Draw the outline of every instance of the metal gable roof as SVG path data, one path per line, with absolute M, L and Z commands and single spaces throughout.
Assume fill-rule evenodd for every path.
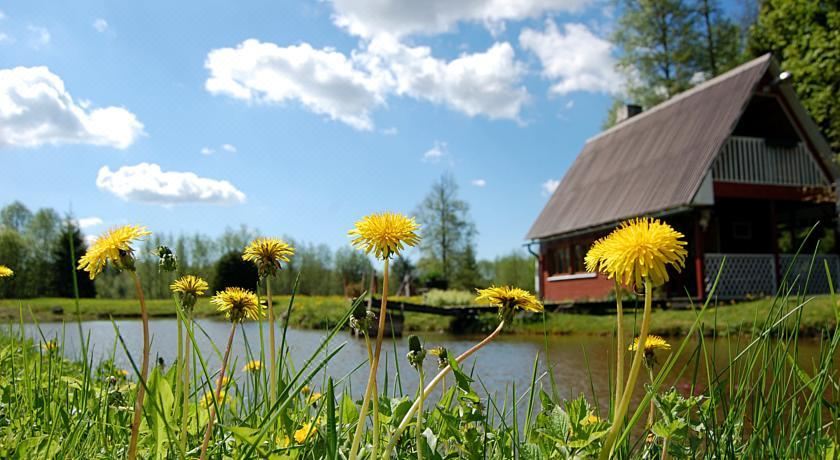
M 690 205 L 715 157 L 738 121 L 753 92 L 768 68 L 771 58 L 769 54 L 751 61 L 668 100 L 599 134 L 588 141 L 527 234 L 527 239 L 538 239 L 604 225 L 635 216 L 662 212 Z

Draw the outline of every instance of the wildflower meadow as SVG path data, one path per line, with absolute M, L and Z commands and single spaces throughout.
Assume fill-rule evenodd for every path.
M 420 243 L 422 231 L 412 217 L 388 212 L 364 216 L 349 232 L 352 245 L 379 260 L 383 268 L 378 309 L 365 307 L 365 296 L 346 300 L 343 316 L 325 330 L 317 348 L 293 355 L 287 335 L 296 300 L 293 292 L 286 305 L 275 305 L 268 280 L 286 269 L 296 250 L 279 238 L 258 238 L 248 245 L 241 258 L 256 265 L 261 287 L 257 292 L 232 285 L 213 294 L 202 278 L 188 273 L 171 283 L 171 308 L 177 318 L 177 359 L 164 365 L 151 363 L 149 319 L 143 284 L 135 269 L 135 244 L 150 234 L 143 226 L 122 226 L 103 233 L 77 261 L 93 279 L 109 265 L 133 279 L 143 341 L 141 350 L 128 349 L 123 336 L 139 332 L 122 330 L 112 321 L 119 347 L 129 356 L 130 369 L 117 368 L 112 360 L 96 361 L 84 342 L 79 356 L 66 356 L 62 340 L 28 338 L 23 332 L 24 303 L 20 306 L 21 323 L 7 323 L 0 336 L 0 458 L 392 459 L 715 458 L 837 458 L 840 453 L 840 384 L 837 361 L 840 332 L 829 323 L 819 332 L 819 351 L 806 366 L 796 359 L 802 310 L 811 299 L 784 282 L 765 317 L 756 317 L 746 345 L 731 351 L 724 366 L 711 359 L 716 318 L 707 314 L 715 298 L 713 289 L 704 304 L 692 305 L 692 321 L 685 334 L 664 338 L 651 333 L 653 291 L 685 266 L 687 251 L 685 237 L 662 220 L 644 218 L 627 221 L 593 244 L 586 256 L 587 269 L 615 280 L 615 313 L 610 356 L 610 400 L 600 403 L 585 395 L 570 395 L 551 378 L 537 377 L 540 352 L 536 354 L 529 386 L 502 395 L 489 393 L 471 363 L 478 360 L 506 365 L 483 349 L 516 323 L 547 321 L 543 305 L 533 293 L 513 286 L 490 286 L 477 290 L 473 301 L 496 313 L 490 332 L 465 349 L 446 349 L 416 335 L 407 336 L 408 354 L 397 359 L 395 379 L 416 382 L 417 392 L 390 391 L 382 379 L 383 348 L 399 338 L 387 338 L 389 264 L 401 252 Z M 323 374 L 329 363 L 339 355 L 348 340 L 363 340 L 369 358 L 356 369 L 367 376 L 364 388 L 350 387 L 346 376 Z M 204 295 L 229 324 L 229 335 L 208 337 L 214 347 L 200 347 L 197 338 L 207 334 L 194 319 L 195 306 Z M 236 370 L 230 358 L 235 336 L 248 321 L 259 324 L 259 340 L 247 342 L 247 361 Z M 160 271 L 174 271 L 178 263 L 170 252 L 161 250 Z M 14 276 L 14 267 L 0 266 L 0 282 Z M 688 376 L 688 389 L 674 386 L 675 376 Z M 434 376 L 423 365 L 428 359 L 436 363 Z M 339 335 L 350 327 L 359 338 Z M 832 303 L 837 318 L 840 311 L 832 289 Z M 638 319 L 626 329 L 628 315 Z M 725 263 L 717 277 L 727 277 Z

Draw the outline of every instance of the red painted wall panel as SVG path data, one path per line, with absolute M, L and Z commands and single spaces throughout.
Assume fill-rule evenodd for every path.
M 544 300 L 550 302 L 597 300 L 602 300 L 610 296 L 614 285 L 614 281 L 602 275 L 598 275 L 597 277 L 565 280 L 550 281 L 544 272 L 542 281 L 544 287 L 543 296 Z

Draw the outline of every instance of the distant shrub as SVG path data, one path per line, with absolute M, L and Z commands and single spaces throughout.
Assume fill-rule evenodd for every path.
M 239 287 L 252 290 L 256 289 L 258 274 L 256 266 L 252 263 L 243 260 L 240 251 L 232 251 L 222 256 L 217 263 L 215 276 L 213 280 L 212 287 L 213 292 L 223 290 L 228 287 Z
M 445 290 L 433 289 L 424 295 L 424 305 L 441 307 L 446 306 L 452 306 L 473 305 L 476 294 L 470 291 L 456 290 Z

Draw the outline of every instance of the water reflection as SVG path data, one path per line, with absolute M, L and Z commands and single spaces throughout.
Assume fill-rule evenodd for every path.
M 500 398 L 506 395 L 509 401 L 515 387 L 518 398 L 524 395 L 531 383 L 536 359 L 537 377 L 547 393 L 551 391 L 551 377 L 547 371 L 551 367 L 558 396 L 571 399 L 584 393 L 591 402 L 596 401 L 603 412 L 607 409 L 613 376 L 610 364 L 614 346 L 611 337 L 573 335 L 544 338 L 539 336 L 502 336 L 480 351 L 464 364 L 464 369 L 475 376 L 474 389 L 480 394 L 485 391 Z M 351 392 L 357 396 L 363 391 L 367 373 L 365 344 L 363 340 L 351 337 L 348 332 L 340 332 L 329 346 L 328 351 L 345 344 L 315 381 L 315 386 L 320 388 L 328 374 L 338 380 L 346 377 Z M 405 359 L 407 348 L 405 339 L 383 343 L 383 358 L 379 376 L 380 386 L 391 394 L 413 394 L 416 390 L 416 375 Z M 89 321 L 83 323 L 84 334 L 90 336 L 90 349 L 95 361 L 112 357 L 118 367 L 130 369 L 130 364 L 122 347 L 117 341 L 111 321 Z M 34 324 L 24 325 L 26 334 L 37 341 L 56 338 L 65 344 L 63 353 L 70 358 L 78 357 L 81 344 L 76 323 L 40 323 L 40 332 Z M 217 371 L 220 359 L 211 342 L 223 347 L 229 333 L 230 323 L 204 319 L 198 321 L 197 340 L 210 370 Z M 177 348 L 177 323 L 172 319 L 150 320 L 153 363 L 161 357 L 167 365 L 173 362 Z M 254 357 L 259 358 L 260 325 L 250 321 L 237 332 L 231 358 L 235 375 L 241 376 L 243 363 Z M 299 367 L 315 351 L 325 336 L 326 332 L 289 329 L 287 336 L 293 362 Z M 696 365 L 691 356 L 697 345 L 696 341 L 690 343 L 666 384 L 686 388 L 694 379 L 694 374 L 705 375 L 701 360 Z M 744 337 L 706 341 L 707 350 L 721 370 L 733 355 L 748 344 Z M 483 337 L 456 336 L 441 334 L 426 334 L 422 337 L 427 347 L 443 345 L 452 353 L 461 353 Z M 138 362 L 142 346 L 140 322 L 136 320 L 120 320 L 115 323 L 133 357 Z M 799 347 L 798 360 L 808 367 L 819 351 L 819 342 L 802 340 Z M 426 375 L 434 374 L 437 368 L 436 360 L 432 358 L 426 361 Z M 639 383 L 635 396 L 638 401 L 643 395 L 643 386 Z M 401 372 L 401 379 L 395 380 L 397 364 Z M 648 381 L 643 373 L 639 382 Z

